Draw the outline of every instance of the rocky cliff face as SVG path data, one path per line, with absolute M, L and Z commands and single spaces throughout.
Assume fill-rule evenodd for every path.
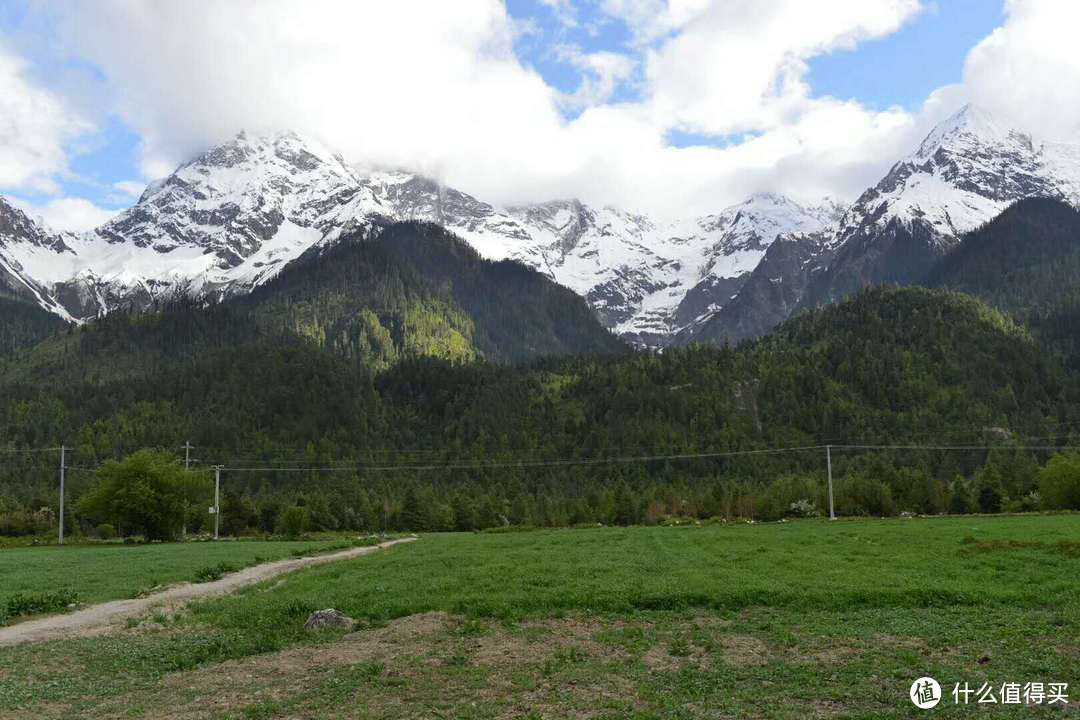
M 807 234 L 788 234 L 777 238 L 771 245 L 762 260 L 742 285 L 738 292 L 722 307 L 705 318 L 683 329 L 674 340 L 677 345 L 692 342 L 707 342 L 715 344 L 732 344 L 766 334 L 790 316 L 799 305 L 814 276 L 815 268 L 828 263 L 832 251 L 831 244 L 832 236 L 826 232 Z

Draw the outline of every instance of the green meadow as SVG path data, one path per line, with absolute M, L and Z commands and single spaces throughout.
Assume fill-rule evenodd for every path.
M 151 615 L 113 635 L 0 649 L 0 717 L 193 717 L 522 718 L 909 717 L 920 715 L 907 698 L 912 680 L 925 674 L 939 679 L 946 695 L 933 716 L 968 717 L 978 708 L 953 704 L 954 683 L 1069 682 L 1072 712 L 1080 705 L 1080 514 L 864 520 L 433 535 L 368 556 L 307 569 L 234 594 Z M 358 621 L 354 631 L 306 632 L 302 625 L 312 610 L 334 606 Z M 28 550 L 0 558 L 3 570 L 32 575 L 67 557 Z M 998 705 L 986 717 L 1060 717 L 1062 707 Z M 79 592 L 104 594 L 89 571 L 71 577 Z M 158 562 L 166 564 L 169 551 L 192 563 L 187 545 L 160 545 Z M 70 557 L 103 550 L 70 548 Z
M 298 552 L 315 552 L 331 544 L 326 542 L 242 540 L 238 541 L 139 544 L 129 545 L 117 543 L 82 545 L 24 547 L 0 549 L 0 609 L 14 596 L 37 596 L 60 591 L 67 592 L 83 603 L 93 603 L 130 597 L 154 587 L 182 581 L 197 581 L 202 571 L 222 565 L 237 568 L 288 557 Z

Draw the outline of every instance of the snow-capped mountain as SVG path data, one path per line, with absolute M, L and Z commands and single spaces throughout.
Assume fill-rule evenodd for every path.
M 772 244 L 742 288 L 725 306 L 683 329 L 673 342 L 733 342 L 762 335 L 803 307 L 830 302 L 873 281 L 920 282 L 941 256 L 958 243 L 962 235 L 998 216 L 1008 205 L 1024 197 L 1049 196 L 1080 205 L 1080 145 L 1039 143 L 1020 131 L 1002 126 L 981 109 L 968 105 L 933 129 L 915 151 L 894 165 L 878 184 L 864 192 L 848 211 L 835 215 L 830 227 L 821 233 L 793 233 Z
M 1040 196 L 1057 198 L 1075 204 L 1080 203 L 1080 145 L 1039 142 L 1022 131 L 1004 126 L 978 107 L 967 106 L 934 128 L 914 152 L 894 165 L 879 183 L 862 194 L 842 219 L 835 235 L 838 248 L 834 259 L 810 290 L 810 302 L 832 301 L 872 281 L 919 282 L 937 259 L 959 242 L 961 236 L 994 218 L 1017 199 Z
M 134 206 L 96 230 L 80 235 L 51 233 L 37 226 L 12 232 L 13 240 L 0 247 L 0 262 L 37 289 L 39 304 L 83 320 L 123 304 L 146 305 L 154 299 L 181 292 L 217 297 L 248 291 L 275 276 L 281 269 L 306 253 L 319 251 L 345 237 L 368 238 L 396 220 L 419 219 L 439 223 L 464 238 L 488 259 L 514 259 L 535 268 L 585 297 L 607 326 L 632 339 L 659 344 L 679 326 L 723 305 L 778 235 L 790 232 L 817 232 L 830 223 L 831 206 L 805 209 L 782 196 L 763 194 L 713 215 L 668 224 L 611 207 L 594 208 L 574 200 L 500 209 L 425 177 L 402 171 L 361 172 L 321 145 L 292 133 L 256 135 L 242 132 L 229 142 L 209 150 L 148 187 Z
M 819 231 L 835 219 L 836 203 L 806 209 L 779 195 L 761 194 L 715 215 L 669 223 L 611 207 L 592 207 L 573 199 L 500 209 L 431 180 L 406 172 L 374 172 L 363 180 L 401 219 L 423 219 L 441 224 L 467 240 L 486 258 L 517 260 L 540 271 L 586 298 L 605 325 L 630 340 L 658 345 L 682 325 L 732 296 L 741 278 L 755 267 L 766 248 L 780 233 Z M 697 304 L 702 308 L 694 314 L 686 308 Z
M 49 290 L 41 285 L 13 256 L 27 253 L 62 254 L 66 248 L 65 240 L 70 240 L 71 236 L 52 232 L 0 196 L 0 294 L 27 299 L 59 315 L 67 320 L 71 319 L 66 310 L 54 299 Z
M 147 187 L 137 204 L 97 229 L 77 236 L 66 234 L 50 242 L 19 242 L 0 250 L 0 256 L 43 287 L 76 318 L 90 318 L 123 303 L 145 304 L 156 297 L 179 291 L 209 294 L 244 291 L 267 280 L 314 245 L 329 243 L 347 233 L 362 232 L 389 221 L 390 211 L 363 185 L 354 170 L 320 146 L 288 132 L 268 138 L 243 134 L 181 166 L 170 176 Z
M 759 193 L 719 214 L 704 218 L 697 223 L 703 232 L 713 234 L 716 239 L 707 249 L 704 263 L 697 273 L 698 280 L 679 302 L 667 332 L 678 332 L 698 324 L 705 318 L 723 308 L 740 292 L 745 282 L 766 256 L 771 246 L 782 237 L 827 234 L 842 212 L 842 206 L 834 200 L 826 199 L 817 206 L 804 207 L 784 196 L 771 193 Z
M 419 219 L 438 223 L 462 237 L 487 258 L 519 260 L 584 296 L 605 325 L 631 341 L 652 345 L 687 339 L 733 340 L 764 333 L 799 307 L 835 299 L 867 283 L 885 280 L 916 282 L 961 235 L 996 216 L 1015 199 L 1045 195 L 1080 204 L 1080 145 L 1041 143 L 1016 130 L 1005 128 L 979 109 L 968 106 L 933 130 L 913 153 L 896 164 L 848 210 L 833 200 L 807 208 L 781 195 L 762 193 L 713 214 L 671 222 L 611 207 L 593 207 L 572 199 L 502 209 L 425 177 L 405 171 L 360 171 L 320 144 L 288 132 L 267 135 L 243 133 L 181 166 L 171 176 L 150 185 L 134 206 L 96 230 L 79 235 L 49 232 L 6 203 L 0 205 L 0 290 L 18 293 L 67 318 L 89 319 L 122 304 L 146 305 L 157 298 L 180 292 L 215 298 L 246 292 L 276 276 L 289 263 L 347 238 L 365 239 L 398 220 Z
M 789 317 L 798 307 L 813 276 L 812 269 L 815 265 L 828 262 L 834 251 L 834 236 L 829 228 L 821 232 L 807 233 L 791 233 L 778 237 L 733 297 L 721 307 L 699 318 L 679 331 L 669 342 L 676 344 L 686 344 L 692 342 L 707 342 L 717 344 L 732 343 L 766 334 Z

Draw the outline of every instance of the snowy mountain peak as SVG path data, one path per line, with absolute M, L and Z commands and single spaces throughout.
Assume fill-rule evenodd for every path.
M 282 233 L 298 227 L 323 236 L 333 230 L 338 236 L 358 210 L 376 212 L 381 208 L 379 201 L 361 186 L 356 172 L 326 148 L 293 132 L 262 134 L 242 132 L 228 142 L 215 146 L 177 169 L 172 175 L 149 186 L 137 204 L 96 231 L 109 242 L 121 242 L 166 253 L 185 247 L 196 247 L 213 252 L 221 269 L 237 267 Z
M 39 283 L 77 318 L 90 318 L 122 303 L 146 304 L 156 298 L 178 292 L 219 297 L 248 290 L 271 279 L 291 262 L 348 236 L 371 237 L 389 223 L 408 218 L 436 222 L 462 237 L 488 259 L 517 259 L 584 296 L 607 326 L 635 340 L 656 344 L 692 317 L 725 304 L 776 238 L 791 233 L 819 233 L 828 226 L 827 211 L 802 206 L 781 194 L 761 192 L 716 214 L 671 223 L 610 206 L 593 206 L 573 198 L 522 206 L 499 208 L 423 175 L 396 169 L 358 170 L 322 144 L 294 132 L 243 132 L 205 151 L 147 187 L 138 203 L 95 231 L 79 236 L 57 237 L 39 229 L 21 231 L 19 246 L 8 254 L 11 266 Z
M 0 196 L 0 248 L 12 243 L 28 243 L 38 246 L 59 248 L 64 243 L 61 234 L 51 231 L 40 218 L 33 218 L 19 208 Z
M 285 162 L 300 171 L 309 171 L 315 169 L 321 164 L 344 167 L 347 172 L 351 172 L 344 164 L 340 156 L 317 141 L 290 130 L 271 132 L 253 132 L 242 130 L 230 140 L 210 149 L 180 168 L 193 165 L 232 167 L 245 162 L 267 162 L 275 159 Z
M 789 206 L 798 206 L 793 200 L 785 195 L 773 192 L 763 191 L 753 193 L 740 204 L 747 206 L 766 206 L 770 205 Z
M 804 207 L 781 194 L 758 193 L 713 215 L 668 222 L 610 206 L 593 206 L 574 198 L 502 209 L 423 175 L 396 169 L 356 169 L 322 144 L 296 132 L 241 132 L 180 166 L 173 174 L 149 185 L 137 204 L 96 230 L 79 236 L 21 233 L 23 240 L 7 255 L 11 263 L 79 318 L 93 317 L 119 304 L 143 304 L 177 291 L 215 297 L 244 292 L 271 279 L 291 262 L 347 237 L 372 237 L 390 222 L 409 219 L 433 221 L 461 236 L 488 259 L 517 259 L 584 296 L 608 328 L 643 342 L 660 342 L 680 324 L 728 301 L 776 237 L 794 233 L 821 233 L 829 226 L 828 210 Z
M 935 127 L 913 153 L 894 165 L 878 184 L 863 193 L 842 219 L 836 237 L 836 252 L 825 272 L 820 272 L 807 298 L 810 304 L 837 299 L 868 283 L 887 281 L 919 282 L 941 255 L 958 243 L 962 235 L 991 220 L 1017 200 L 1029 197 L 1048 197 L 1080 202 L 1080 145 L 1035 143 L 1031 136 L 1000 121 L 976 106 L 967 106 Z
M 814 204 L 805 206 L 806 212 L 819 220 L 826 228 L 833 228 L 837 227 L 851 203 L 827 196 Z
M 907 224 L 918 223 L 928 228 L 943 246 L 951 245 L 962 234 L 989 220 L 1017 199 L 1034 196 L 1069 197 L 1080 189 L 1080 163 L 1068 162 L 1069 146 L 1036 146 L 1029 135 L 1000 123 L 984 110 L 970 104 L 936 126 L 913 153 L 896 164 L 880 182 L 861 196 L 841 223 L 840 237 L 882 227 L 894 220 Z
M 702 219 L 701 228 L 707 232 L 718 232 L 719 236 L 713 250 L 728 255 L 734 252 L 749 250 L 762 251 L 779 236 L 784 234 L 822 232 L 828 224 L 822 213 L 809 210 L 787 196 L 774 193 L 756 193 L 743 202 L 725 209 L 720 213 Z
M 980 107 L 969 104 L 934 127 L 911 157 L 922 160 L 929 159 L 942 148 L 960 152 L 966 152 L 980 145 L 996 146 L 1019 141 L 1031 147 L 1031 137 L 1002 125 L 985 110 Z

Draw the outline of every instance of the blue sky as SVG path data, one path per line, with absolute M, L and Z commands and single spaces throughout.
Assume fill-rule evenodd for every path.
M 695 197 L 722 197 L 777 182 L 764 166 L 811 167 L 810 161 L 787 155 L 761 159 L 778 148 L 816 147 L 814 163 L 835 155 L 836 167 L 802 184 L 841 193 L 856 191 L 878 168 L 835 150 L 846 138 L 822 138 L 805 128 L 821 126 L 824 114 L 835 113 L 838 131 L 855 132 L 850 142 L 882 147 L 878 132 L 924 132 L 923 105 L 936 90 L 961 84 L 971 49 L 1010 19 L 998 0 L 871 0 L 842 7 L 819 4 L 826 21 L 809 44 L 828 50 L 805 50 L 797 20 L 767 27 L 771 36 L 782 30 L 779 55 L 754 54 L 775 37 L 756 38 L 755 13 L 729 12 L 722 0 L 682 0 L 690 14 L 656 0 L 506 0 L 505 11 L 488 0 L 462 0 L 455 13 L 433 4 L 429 13 L 389 17 L 394 11 L 321 1 L 309 14 L 325 14 L 326 28 L 313 24 L 319 73 L 338 64 L 349 89 L 329 85 L 323 108 L 346 103 L 340 112 L 364 117 L 358 128 L 312 115 L 312 97 L 278 98 L 274 78 L 293 72 L 303 81 L 309 45 L 294 53 L 273 42 L 275 16 L 287 30 L 296 6 L 275 1 L 258 5 L 255 20 L 269 26 L 267 48 L 214 46 L 221 26 L 237 22 L 238 7 L 202 6 L 199 19 L 184 14 L 184 5 L 124 8 L 124 2 L 34 6 L 23 0 L 0 0 L 0 52 L 18 60 L 18 90 L 51 96 L 73 119 L 53 133 L 64 157 L 47 170 L 0 174 L 0 192 L 42 209 L 59 199 L 82 199 L 107 212 L 131 205 L 139 187 L 212 139 L 254 122 L 311 123 L 308 129 L 352 155 L 374 153 L 378 162 L 412 163 L 507 200 L 563 190 L 636 200 L 634 182 L 613 182 L 602 173 L 632 173 L 659 167 L 695 186 Z M 435 26 L 429 51 L 435 64 L 463 48 L 468 66 L 470 47 L 476 67 L 440 69 L 450 103 L 491 104 L 492 129 L 467 116 L 455 133 L 475 131 L 494 157 L 478 157 L 477 144 L 434 136 L 426 145 L 412 125 L 411 135 L 393 135 L 394 126 L 370 119 L 367 80 L 383 81 L 352 45 L 401 32 L 401 46 L 422 54 L 424 41 L 409 43 L 417 16 Z M 709 68 L 706 57 L 729 31 L 748 39 L 747 70 L 762 70 L 759 86 L 745 87 L 737 56 L 726 73 Z M 418 72 L 388 63 L 377 72 L 402 73 L 369 94 L 408 106 L 414 100 L 394 93 L 424 80 L 423 57 Z M 789 88 L 776 89 L 788 45 L 808 98 Z M 222 83 L 251 72 L 251 98 L 217 86 L 215 62 L 220 62 Z M 503 31 L 511 39 L 513 58 L 484 59 L 491 38 Z M 175 97 L 191 95 L 191 122 L 175 119 Z M 759 6 L 806 10 L 793 0 L 763 0 Z M 698 55 L 678 55 L 678 40 L 703 49 Z M 635 165 L 623 167 L 623 147 L 628 156 L 645 147 Z M 191 57 L 208 57 L 211 64 L 186 70 Z M 383 28 L 367 32 L 333 35 L 344 27 Z M 522 165 L 509 183 L 504 171 L 508 161 Z M 583 148 L 595 148 L 599 159 L 579 162 Z M 567 177 L 560 177 L 554 158 L 563 158 Z M 856 47 L 845 48 L 844 36 L 859 37 Z M 533 71 L 543 79 L 544 91 L 529 78 Z M 47 137 L 32 152 L 47 153 Z M 263 52 L 266 77 L 257 77 Z M 478 76 L 490 81 L 494 92 L 475 80 Z M 546 117 L 544 103 L 552 103 L 553 117 Z M 844 175 L 854 164 L 871 166 Z M 1035 8 L 1047 0 L 1022 0 Z M 718 178 L 708 177 L 710 162 Z
M 928 5 L 915 19 L 887 37 L 868 41 L 851 51 L 839 50 L 812 59 L 809 80 L 816 92 L 844 99 L 855 99 L 881 110 L 896 105 L 915 110 L 935 88 L 960 81 L 964 61 L 969 50 L 1003 22 L 1002 6 L 994 0 L 942 0 Z M 573 92 L 581 81 L 581 72 L 559 58 L 552 48 L 561 44 L 575 44 L 587 52 L 603 50 L 625 51 L 633 47 L 633 36 L 627 25 L 604 15 L 596 3 L 578 3 L 573 11 L 576 26 L 568 27 L 560 21 L 560 10 L 540 0 L 508 0 L 507 8 L 511 16 L 523 22 L 535 24 L 535 33 L 523 34 L 514 45 L 522 61 L 537 69 L 551 85 L 565 92 Z M 615 101 L 635 99 L 634 88 L 624 86 L 615 97 Z
M 1003 22 L 1002 6 L 991 0 L 940 0 L 894 34 L 862 44 L 854 51 L 838 51 L 812 59 L 809 81 L 817 92 L 845 99 L 855 99 L 878 110 L 897 104 L 914 111 L 934 89 L 960 81 L 964 62 L 969 50 Z
M 815 92 L 845 100 L 852 99 L 879 111 L 898 106 L 915 112 L 935 89 L 960 81 L 965 58 L 972 47 L 1003 22 L 1002 6 L 993 0 L 949 0 L 927 4 L 921 13 L 894 34 L 862 43 L 853 50 L 840 49 L 811 59 L 808 80 Z M 549 83 L 561 91 L 571 94 L 581 82 L 582 72 L 561 59 L 553 48 L 563 44 L 574 44 L 587 52 L 632 50 L 635 38 L 627 25 L 604 15 L 595 3 L 575 3 L 572 27 L 560 20 L 565 11 L 540 0 L 509 0 L 506 5 L 511 16 L 534 28 L 517 40 L 514 47 L 521 60 L 540 72 Z M 747 138 L 747 134 L 713 136 L 673 129 L 666 134 L 667 141 L 675 147 L 710 145 L 724 147 Z M 643 88 L 628 84 L 621 87 L 612 99 L 617 102 L 636 100 Z M 567 108 L 568 117 L 581 111 L 577 108 Z

